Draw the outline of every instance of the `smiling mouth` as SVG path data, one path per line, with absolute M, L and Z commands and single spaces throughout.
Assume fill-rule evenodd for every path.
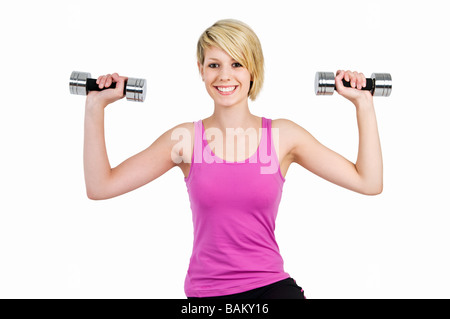
M 237 86 L 215 86 L 219 93 L 223 95 L 229 95 L 233 93 L 236 90 Z

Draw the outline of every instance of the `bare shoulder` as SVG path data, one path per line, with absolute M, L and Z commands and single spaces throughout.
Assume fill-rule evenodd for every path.
M 170 132 L 170 137 L 172 145 L 172 151 L 173 155 L 180 158 L 179 164 L 191 162 L 190 161 L 192 154 L 194 142 L 194 137 L 195 127 L 194 122 L 186 122 L 177 125 L 167 132 Z
M 297 161 L 298 155 L 300 154 L 303 147 L 310 139 L 311 135 L 302 127 L 296 123 L 290 120 L 286 119 L 276 119 L 272 121 L 272 129 L 278 129 L 279 137 L 279 156 L 281 160 L 286 162 L 285 165 L 288 165 L 292 162 Z
M 169 129 L 162 134 L 155 142 L 156 143 L 163 143 L 168 146 L 172 147 L 174 145 L 182 139 L 186 140 L 187 137 L 193 136 L 194 132 L 194 123 L 190 122 L 185 122 L 187 123 L 182 123 L 175 126 Z
M 295 123 L 287 119 L 273 119 L 272 122 L 272 135 L 274 139 L 274 143 L 277 150 L 280 166 L 281 171 L 284 177 L 285 176 L 290 165 L 294 160 L 293 154 L 294 142 L 295 139 L 292 137 L 295 135 L 296 125 Z
M 297 142 L 303 137 L 309 134 L 305 129 L 296 123 L 288 119 L 276 119 L 272 121 L 272 128 L 275 128 L 279 130 L 280 137 L 280 141 L 284 141 L 285 143 L 290 144 Z
M 180 140 L 181 136 L 184 138 L 188 137 L 188 135 L 193 138 L 194 132 L 194 123 L 192 122 L 186 122 L 177 125 L 171 128 L 167 131 L 165 132 L 172 141 L 173 144 L 177 143 Z
M 174 127 L 174 129 L 177 128 L 182 128 L 187 129 L 193 133 L 194 131 L 194 122 L 186 122 L 184 123 L 178 124 L 178 125 Z
M 276 119 L 272 120 L 272 127 L 281 129 L 286 130 L 302 129 L 302 127 L 296 123 L 288 119 L 280 118 L 282 119 Z

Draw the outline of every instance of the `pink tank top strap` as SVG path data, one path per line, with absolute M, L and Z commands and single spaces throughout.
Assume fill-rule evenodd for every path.
M 273 131 L 276 133 L 275 136 L 276 134 L 275 138 L 278 138 L 278 131 L 276 130 L 272 130 L 272 120 L 270 119 L 266 119 L 267 121 L 267 132 L 268 140 L 267 138 L 268 144 L 267 149 L 270 149 L 271 156 L 274 161 L 278 164 L 278 159 L 277 154 L 275 150 L 274 136 Z
M 264 174 L 278 174 L 281 178 L 281 182 L 285 180 L 281 173 L 279 167 L 279 163 L 278 156 L 276 148 L 278 145 L 279 138 L 279 134 L 278 129 L 272 129 L 272 120 L 270 119 L 263 118 L 263 132 L 267 132 L 265 141 L 262 139 L 259 152 L 259 160 L 263 167 L 261 167 L 261 172 Z M 274 142 L 277 141 L 277 143 Z
M 266 118 L 263 118 L 263 132 L 265 132 L 265 141 L 264 139 L 265 144 L 263 145 L 267 155 L 271 154 L 272 137 L 271 134 L 271 120 Z
M 203 129 L 202 120 L 200 120 L 196 122 L 195 123 L 194 137 L 195 139 L 194 144 L 194 148 L 193 153 L 194 151 L 193 158 L 193 162 L 196 163 L 200 163 L 202 162 L 203 144 Z

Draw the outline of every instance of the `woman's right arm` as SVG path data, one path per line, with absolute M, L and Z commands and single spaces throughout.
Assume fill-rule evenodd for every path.
M 109 104 L 123 97 L 123 89 L 125 78 L 114 75 L 99 78 L 99 87 L 109 87 L 114 79 L 117 88 L 98 92 L 90 92 L 86 100 L 84 136 L 84 168 L 87 196 L 91 199 L 98 200 L 111 198 L 126 193 L 150 182 L 177 165 L 173 159 L 173 146 L 178 142 L 171 139 L 172 132 L 176 127 L 167 131 L 146 149 L 126 160 L 116 167 L 111 168 L 107 154 L 104 131 L 104 108 Z

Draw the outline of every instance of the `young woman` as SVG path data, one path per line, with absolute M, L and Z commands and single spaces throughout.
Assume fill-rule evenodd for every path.
M 372 96 L 369 92 L 360 90 L 366 83 L 362 73 L 339 70 L 335 79 L 337 92 L 353 103 L 356 109 L 359 132 L 359 147 L 357 160 L 355 164 L 322 145 L 304 129 L 292 121 L 284 119 L 272 120 L 255 116 L 249 111 L 248 98 L 255 100 L 262 87 L 264 76 L 262 48 L 257 37 L 247 24 L 234 20 L 221 20 L 206 30 L 199 39 L 197 49 L 198 67 L 208 93 L 214 101 L 214 110 L 211 116 L 197 122 L 180 124 L 164 133 L 146 149 L 113 168 L 109 165 L 104 136 L 104 110 L 107 105 L 122 98 L 125 78 L 115 74 L 98 77 L 98 86 L 107 88 L 115 81 L 117 88 L 98 92 L 90 92 L 86 99 L 85 116 L 84 165 L 87 194 L 90 199 L 106 199 L 123 194 L 151 182 L 175 166 L 179 167 L 185 178 L 193 216 L 194 232 L 193 251 L 185 282 L 186 297 L 247 298 L 304 298 L 303 291 L 283 268 L 283 262 L 274 235 L 275 221 L 281 197 L 281 192 L 289 166 L 294 162 L 331 182 L 362 194 L 373 195 L 382 192 L 382 157 Z M 178 137 L 181 132 L 187 138 L 182 148 Z M 343 86 L 342 79 L 351 82 L 350 89 Z

